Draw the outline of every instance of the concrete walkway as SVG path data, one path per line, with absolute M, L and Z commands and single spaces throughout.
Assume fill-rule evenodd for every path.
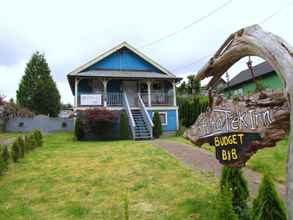
M 154 140 L 150 142 L 150 143 L 156 146 L 165 150 L 174 157 L 182 162 L 182 163 L 195 170 L 201 170 L 201 171 L 214 173 L 218 178 L 221 173 L 221 165 L 216 159 L 213 153 L 207 151 L 201 148 L 196 147 L 191 145 L 167 140 Z M 256 196 L 258 190 L 258 186 L 261 180 L 261 174 L 250 169 L 244 167 L 244 174 L 248 182 L 251 195 Z M 277 183 L 276 186 L 280 195 L 284 200 L 286 197 L 286 189 L 285 185 Z

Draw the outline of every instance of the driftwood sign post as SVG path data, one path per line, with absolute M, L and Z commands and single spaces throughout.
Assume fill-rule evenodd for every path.
M 274 93 L 268 94 L 261 92 L 241 99 L 229 100 L 224 100 L 220 97 L 215 99 L 208 110 L 200 115 L 193 126 L 184 135 L 195 144 L 200 146 L 204 143 L 208 143 L 215 147 L 215 154 L 220 163 L 226 166 L 233 167 L 243 167 L 248 159 L 258 150 L 265 147 L 273 147 L 277 141 L 281 140 L 286 134 L 289 128 L 289 121 L 290 113 L 287 98 L 281 93 Z
M 293 48 L 284 40 L 278 36 L 264 30 L 258 25 L 254 25 L 242 29 L 230 35 L 224 43 L 215 54 L 201 70 L 197 73 L 197 79 L 201 80 L 207 77 L 212 77 L 210 84 L 217 82 L 224 73 L 235 63 L 245 56 L 259 56 L 268 62 L 275 70 L 284 83 L 284 95 L 281 99 L 288 98 L 288 113 L 291 111 L 293 102 Z M 272 96 L 262 103 L 262 97 L 258 97 L 259 99 L 255 100 L 256 107 L 260 108 L 261 114 L 266 115 L 269 124 L 259 127 L 260 140 L 256 137 L 247 148 L 244 153 L 248 159 L 255 150 L 263 147 L 274 146 L 276 140 L 283 136 L 284 128 L 278 128 L 284 126 L 278 122 L 278 117 L 283 118 L 289 117 L 287 113 L 282 114 L 275 111 L 277 106 L 269 108 L 270 113 L 266 113 L 261 107 L 268 102 L 275 103 L 279 101 Z M 289 219 L 293 219 L 293 114 L 290 114 L 290 120 L 286 119 L 290 124 L 290 128 L 289 147 L 287 165 L 287 207 Z M 203 131 L 199 131 L 194 127 L 185 135 L 196 144 L 205 136 L 201 136 Z M 246 104 L 238 110 L 242 112 L 250 109 L 249 104 L 244 100 L 240 105 Z M 232 163 L 240 167 L 245 161 L 245 157 L 241 156 L 242 159 Z M 237 114 L 237 109 L 234 110 L 234 104 L 224 110 L 232 110 L 230 114 Z M 209 114 L 216 119 L 218 112 L 213 111 L 218 108 L 213 108 Z M 244 127 L 244 131 L 251 131 L 251 123 L 249 128 Z M 217 129 L 217 123 L 214 123 L 213 126 Z M 286 105 L 284 101 L 282 108 Z M 235 139 L 232 136 L 233 144 Z M 252 105 L 255 102 L 251 100 Z M 284 123 L 287 121 L 284 118 Z M 230 124 L 232 126 L 232 120 Z

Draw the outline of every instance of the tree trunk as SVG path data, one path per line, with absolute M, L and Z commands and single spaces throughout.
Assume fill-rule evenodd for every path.
M 292 108 L 293 98 L 293 48 L 281 38 L 269 32 L 264 32 L 259 25 L 254 25 L 242 29 L 230 35 L 228 38 L 206 65 L 199 71 L 196 79 L 201 80 L 207 77 L 213 77 L 209 85 L 213 85 L 231 66 L 245 56 L 259 56 L 268 62 L 275 70 L 283 82 L 285 90 L 285 96 L 289 98 L 290 106 L 290 113 Z M 293 220 L 293 113 L 290 116 L 290 128 L 289 147 L 287 165 L 287 203 L 288 217 Z

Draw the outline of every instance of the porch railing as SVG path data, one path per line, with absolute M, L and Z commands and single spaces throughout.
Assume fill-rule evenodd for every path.
M 173 94 L 168 93 L 164 92 L 152 92 L 151 95 L 151 104 L 154 105 L 173 105 Z
M 122 106 L 123 104 L 123 98 L 122 93 L 115 92 L 117 93 L 108 92 L 107 95 L 107 106 Z
M 142 96 L 138 96 L 138 104 L 140 108 L 145 121 L 148 129 L 150 133 L 151 137 L 152 140 L 153 138 L 153 129 L 154 125 L 150 116 L 141 97 Z
M 160 92 L 152 92 L 151 90 L 151 104 L 152 106 L 161 105 L 171 105 L 175 104 L 173 103 L 174 99 L 173 100 L 173 95 L 172 93 Z M 147 105 L 148 107 L 148 93 L 141 93 L 140 95 L 142 100 L 146 107 Z

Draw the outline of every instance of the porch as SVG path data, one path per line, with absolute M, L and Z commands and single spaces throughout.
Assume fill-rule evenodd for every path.
M 163 79 L 149 80 L 115 79 L 97 78 L 91 77 L 93 78 L 75 78 L 75 108 L 90 107 L 123 107 L 123 95 L 125 94 L 127 98 L 130 107 L 139 107 L 139 99 L 140 97 L 146 107 L 165 106 L 176 106 L 176 84 L 175 80 Z

